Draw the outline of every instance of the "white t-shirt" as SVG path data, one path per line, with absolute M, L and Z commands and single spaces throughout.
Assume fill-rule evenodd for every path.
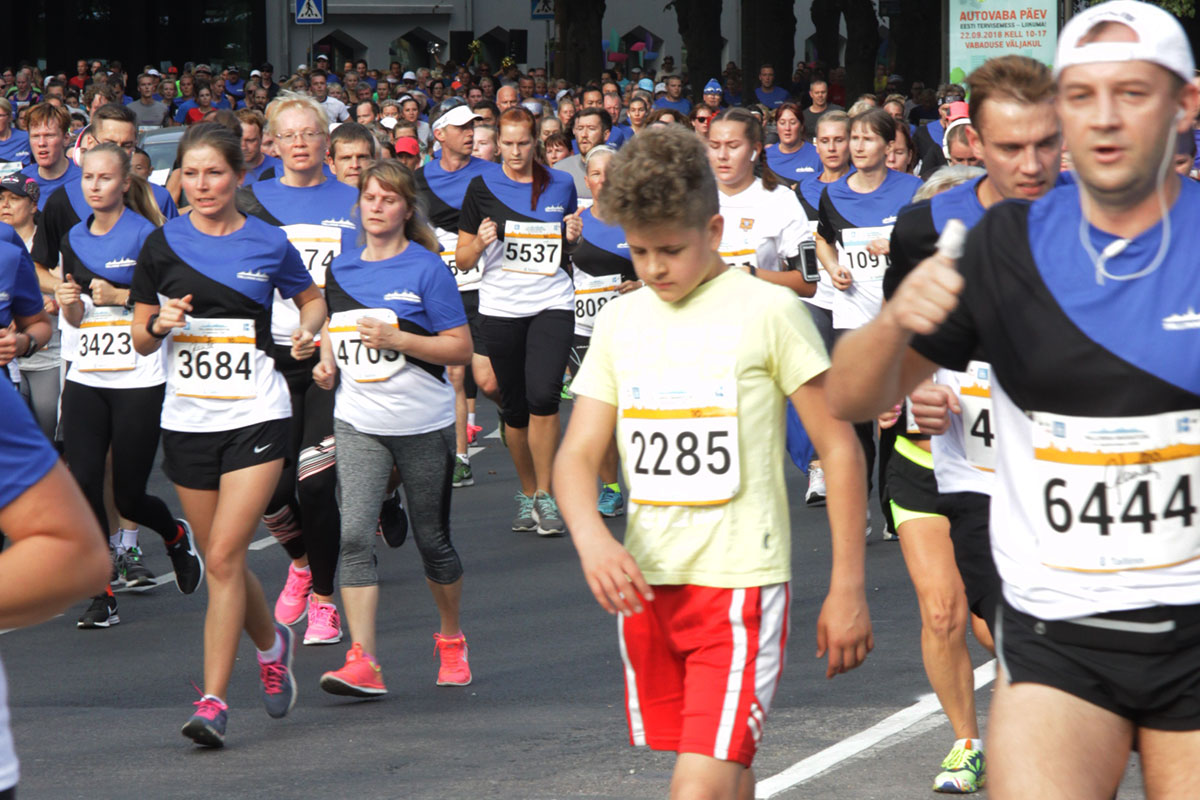
M 763 270 L 782 271 L 786 260 L 799 254 L 801 242 L 812 238 L 805 214 L 794 193 L 781 186 L 769 192 L 758 178 L 748 187 L 734 196 L 719 192 L 720 212 L 725 222 L 723 235 L 719 249 L 723 258 L 733 266 L 750 265 Z

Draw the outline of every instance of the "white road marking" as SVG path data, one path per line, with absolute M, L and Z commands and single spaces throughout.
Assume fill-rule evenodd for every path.
M 277 540 L 273 536 L 268 536 L 252 542 L 249 546 L 249 550 L 262 550 L 270 546 L 277 544 Z
M 774 797 L 835 767 L 842 762 L 893 736 L 918 723 L 927 717 L 940 711 L 940 705 L 935 695 L 930 694 L 922 697 L 913 705 L 892 715 L 873 726 L 794 764 L 778 774 L 759 781 L 755 789 L 755 800 L 763 800 Z M 976 691 L 995 680 L 997 662 L 993 659 L 975 669 L 974 674 Z
M 500 429 L 498 425 L 497 428 L 490 433 L 484 436 L 484 438 L 493 439 L 500 439 Z

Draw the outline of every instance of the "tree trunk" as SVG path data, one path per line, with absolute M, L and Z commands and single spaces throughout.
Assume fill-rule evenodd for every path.
M 816 46 L 815 61 L 823 67 L 827 74 L 828 70 L 840 64 L 839 43 L 839 22 L 841 11 L 837 0 L 813 0 L 810 9 L 810 15 L 815 27 L 814 41 Z
M 590 0 L 586 2 L 573 2 L 569 0 L 559 0 L 555 5 L 555 26 L 558 31 L 553 69 L 553 76 L 564 78 L 574 85 L 582 85 L 598 80 L 601 72 L 606 66 L 601 46 L 603 35 L 602 29 L 606 3 L 602 0 Z
M 942 53 L 940 45 L 941 17 L 941 0 L 910 0 L 902 5 L 903 12 L 889 18 L 892 40 L 895 44 L 896 59 L 894 70 L 903 77 L 905 91 L 914 81 L 922 81 L 926 86 L 935 88 L 941 81 L 941 61 Z M 940 33 L 936 44 L 930 39 L 931 33 L 936 31 Z
M 680 34 L 687 56 L 685 66 L 691 89 L 689 99 L 694 103 L 701 102 L 704 84 L 711 78 L 721 79 L 722 67 L 721 63 L 722 39 L 719 22 L 722 10 L 722 0 L 674 0 L 666 6 L 675 10 Z M 659 66 L 657 61 L 652 66 Z
M 753 99 L 760 69 L 764 63 L 770 63 L 774 68 L 776 85 L 788 88 L 791 83 L 794 66 L 794 43 L 796 24 L 793 1 L 789 0 L 743 0 L 741 25 L 742 45 L 743 99 L 748 103 Z
M 847 31 L 846 62 L 846 99 L 849 107 L 860 94 L 874 92 L 875 66 L 880 45 L 879 24 L 872 0 L 842 0 L 841 4 L 845 18 Z

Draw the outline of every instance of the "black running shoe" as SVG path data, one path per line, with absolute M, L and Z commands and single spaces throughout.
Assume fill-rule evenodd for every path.
M 177 586 L 182 593 L 187 594 L 193 593 L 202 581 L 204 576 L 204 567 L 203 562 L 196 548 L 192 531 L 186 520 L 178 519 L 177 523 L 183 531 L 183 537 L 173 545 L 166 547 L 173 566 Z
M 130 548 L 118 557 L 120 564 L 125 586 L 129 588 L 155 586 L 155 575 L 145 566 L 140 548 L 135 546 Z
M 400 494 L 398 490 L 383 501 L 380 511 L 379 524 L 385 542 L 392 548 L 398 548 L 406 541 L 409 525 L 406 513 L 402 506 Z
M 77 622 L 77 627 L 83 629 L 107 628 L 120 622 L 117 610 L 116 597 L 105 594 L 100 594 L 93 598 L 92 603 Z

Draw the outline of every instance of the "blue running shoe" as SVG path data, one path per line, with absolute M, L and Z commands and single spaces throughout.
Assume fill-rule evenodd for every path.
M 195 702 L 197 709 L 181 729 L 182 734 L 201 746 L 215 748 L 223 747 L 227 720 L 227 706 L 217 699 L 206 696 Z
M 289 627 L 275 623 L 275 629 L 283 641 L 283 651 L 278 660 L 265 662 L 259 656 L 260 674 L 263 690 L 263 700 L 268 714 L 274 718 L 281 718 L 287 715 L 296 702 L 297 686 L 292 669 L 292 660 L 295 642 L 294 635 Z
M 601 515 L 607 518 L 611 518 L 623 515 L 624 511 L 623 506 L 623 496 L 620 491 L 616 491 L 604 486 L 601 490 L 597 505 L 597 509 Z

